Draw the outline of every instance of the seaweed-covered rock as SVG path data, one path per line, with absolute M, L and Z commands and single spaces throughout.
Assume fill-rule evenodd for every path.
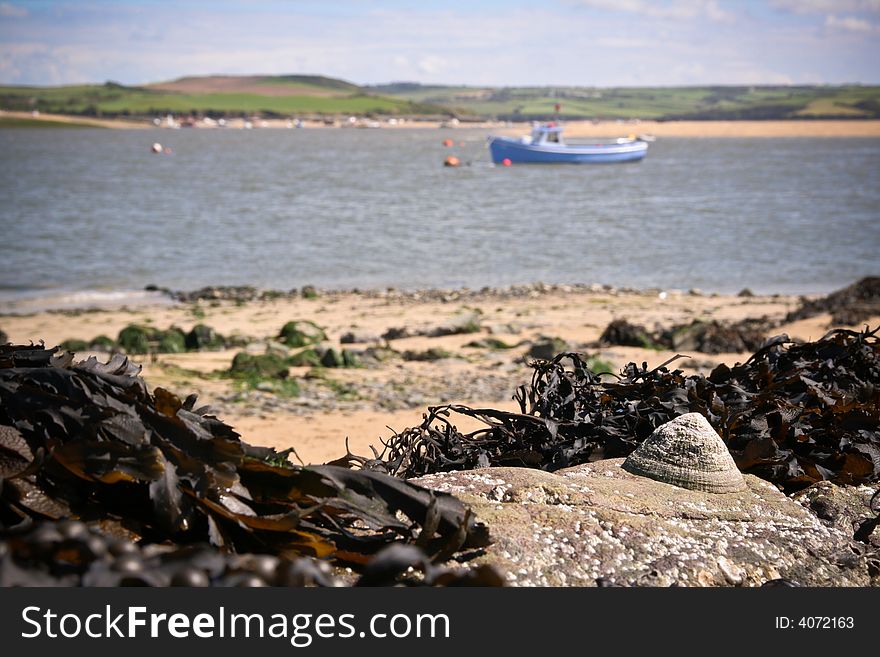
M 653 336 L 648 331 L 644 326 L 633 324 L 624 319 L 616 319 L 609 323 L 599 338 L 599 342 L 606 345 L 613 345 L 639 347 L 649 349 L 658 347 Z
M 60 343 L 59 347 L 64 350 L 76 353 L 86 351 L 89 349 L 89 344 L 85 340 L 79 339 L 67 339 Z
M 225 338 L 213 328 L 204 324 L 196 324 L 185 337 L 185 347 L 189 350 L 213 350 L 225 348 Z
M 287 359 L 274 354 L 253 355 L 246 352 L 239 352 L 234 357 L 229 371 L 231 375 L 238 377 L 270 378 L 286 378 L 288 374 L 288 366 Z
M 155 334 L 155 329 L 141 325 L 131 324 L 122 329 L 118 334 L 116 344 L 127 354 L 137 355 L 150 353 L 151 341 Z
M 726 324 L 716 321 L 708 321 L 694 320 L 691 324 L 674 326 L 661 334 L 659 341 L 675 351 L 690 352 L 695 351 L 708 354 L 727 353 L 740 353 L 758 350 L 764 343 L 767 324 L 762 320 L 745 320 L 732 324 Z
M 473 563 L 490 564 L 505 572 L 511 585 L 568 586 L 622 585 L 627 586 L 754 586 L 783 577 L 803 586 L 865 586 L 872 583 L 869 557 L 852 553 L 852 532 L 826 526 L 810 512 L 763 480 L 745 475 L 746 491 L 718 494 L 688 490 L 626 472 L 620 467 L 623 459 L 610 459 L 549 473 L 526 468 L 487 468 L 474 471 L 440 473 L 412 480 L 423 486 L 456 495 L 468 503 L 487 525 L 495 541 Z
M 785 321 L 790 322 L 807 318 L 824 313 L 830 313 L 832 317 L 832 323 L 838 325 L 857 325 L 871 317 L 880 315 L 880 277 L 875 276 L 864 278 L 849 286 L 816 300 L 803 302 L 801 306 L 787 315 Z
M 172 327 L 164 331 L 158 331 L 156 337 L 158 344 L 158 353 L 182 353 L 186 351 L 186 336 L 182 329 L 176 327 Z
M 312 345 L 327 340 L 327 335 L 321 327 L 311 320 L 297 320 L 288 322 L 283 326 L 278 336 L 279 340 L 289 347 L 302 347 Z
M 89 348 L 93 351 L 106 352 L 110 352 L 116 349 L 116 342 L 111 338 L 102 334 L 92 339 L 89 344 Z
M 356 368 L 361 367 L 362 363 L 359 356 L 355 351 L 348 349 L 343 349 L 341 353 L 344 368 Z
M 542 336 L 533 342 L 526 353 L 527 357 L 540 360 L 549 360 L 560 354 L 569 350 L 568 344 L 559 337 L 552 337 Z
M 306 348 L 289 357 L 288 362 L 290 366 L 299 367 L 311 367 L 321 365 L 321 354 L 315 348 Z

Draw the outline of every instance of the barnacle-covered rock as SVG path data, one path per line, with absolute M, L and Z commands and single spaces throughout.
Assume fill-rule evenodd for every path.
M 622 468 L 631 473 L 692 490 L 714 493 L 728 493 L 746 490 L 745 482 L 723 441 L 704 417 L 698 413 L 687 413 L 657 428 L 623 463 Z

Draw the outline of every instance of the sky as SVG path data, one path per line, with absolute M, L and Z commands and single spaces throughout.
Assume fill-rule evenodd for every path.
M 637 86 L 723 84 L 727 85 L 880 83 L 880 0 L 545 0 L 537 3 L 514 0 L 375 1 L 359 0 L 131 0 L 0 0 L 0 83 L 40 85 L 116 82 L 132 85 L 168 80 L 188 75 L 321 74 L 367 85 L 394 81 L 499 86 Z

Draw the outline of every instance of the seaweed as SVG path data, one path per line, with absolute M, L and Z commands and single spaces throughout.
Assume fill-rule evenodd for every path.
M 790 322 L 809 318 L 824 313 L 831 313 L 833 324 L 854 325 L 867 321 L 870 317 L 880 315 L 880 277 L 874 277 L 866 277 L 848 286 L 816 300 L 806 300 L 802 302 L 799 308 L 791 312 L 786 316 L 785 321 Z
M 376 472 L 349 469 L 341 464 L 308 467 L 293 465 L 273 449 L 249 445 L 230 427 L 209 413 L 208 407 L 197 408 L 195 394 L 183 400 L 160 387 L 150 394 L 137 366 L 120 354 L 103 364 L 94 357 L 75 363 L 71 354 L 36 346 L 0 346 L 0 530 L 72 518 L 129 536 L 143 544 L 208 544 L 225 553 L 262 553 L 288 558 L 308 556 L 361 567 L 383 548 L 399 543 L 418 545 L 429 561 L 488 544 L 487 531 L 458 499 Z
M 743 364 L 717 366 L 708 376 L 690 375 L 666 367 L 680 355 L 652 369 L 631 363 L 614 377 L 597 375 L 578 353 L 564 353 L 531 363 L 534 371 L 530 385 L 518 388 L 514 396 L 520 407 L 520 413 L 452 405 L 429 408 L 420 425 L 394 434 L 373 459 L 357 457 L 359 465 L 407 478 L 438 472 L 492 466 L 524 466 L 552 471 L 590 461 L 627 456 L 659 426 L 684 413 L 700 412 L 721 435 L 741 470 L 759 476 L 791 493 L 822 479 L 850 485 L 880 480 L 880 347 L 877 329 L 858 332 L 834 329 L 818 341 L 796 344 L 783 335 L 772 338 Z M 454 415 L 479 420 L 481 428 L 462 434 L 453 423 Z

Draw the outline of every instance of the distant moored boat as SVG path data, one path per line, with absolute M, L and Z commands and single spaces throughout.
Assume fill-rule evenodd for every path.
M 647 154 L 648 143 L 640 137 L 619 138 L 605 143 L 565 143 L 562 136 L 563 128 L 558 123 L 536 124 L 530 136 L 515 138 L 499 136 L 490 137 L 489 147 L 493 162 L 497 164 L 509 163 L 609 163 L 641 160 Z

